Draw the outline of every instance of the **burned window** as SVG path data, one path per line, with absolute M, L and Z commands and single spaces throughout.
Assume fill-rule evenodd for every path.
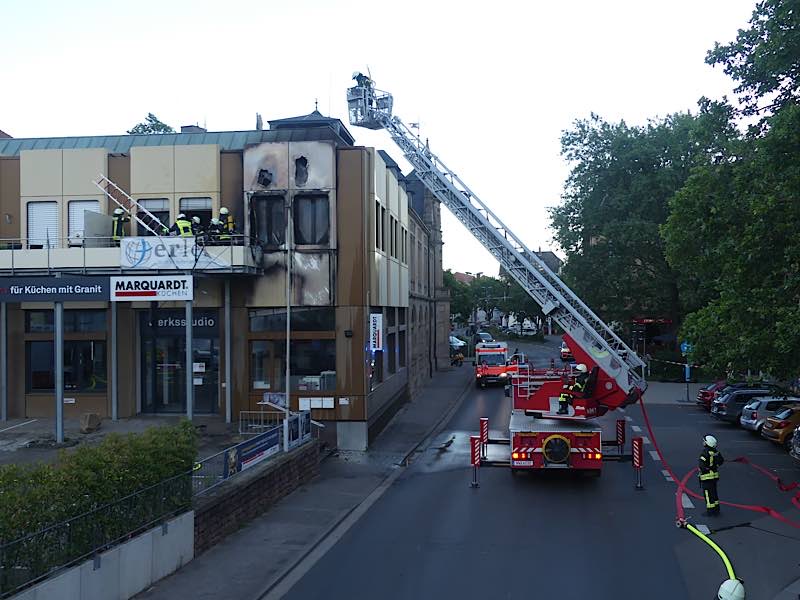
M 279 246 L 285 243 L 285 233 L 286 227 L 284 201 L 284 197 L 279 195 L 253 195 L 250 202 L 251 234 L 262 243 L 268 246 Z
M 296 185 L 301 186 L 307 185 L 308 177 L 308 161 L 305 156 L 301 156 L 295 160 L 295 181 Z
M 299 245 L 328 245 L 330 225 L 329 218 L 329 203 L 327 195 L 304 195 L 295 197 L 293 204 L 294 210 L 294 242 Z

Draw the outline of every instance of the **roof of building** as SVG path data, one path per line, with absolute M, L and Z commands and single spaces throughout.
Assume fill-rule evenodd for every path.
M 5 138 L 5 139 L 13 137 L 1 130 L 0 131 L 0 138 Z
M 377 150 L 378 154 L 380 155 L 384 162 L 387 168 L 394 171 L 397 175 L 401 175 L 402 172 L 398 163 L 384 150 Z
M 333 141 L 340 145 L 353 145 L 353 139 L 347 130 L 339 131 L 328 124 L 307 122 L 305 127 L 279 127 L 269 130 L 231 131 L 221 132 L 127 135 L 30 138 L 18 138 L 0 139 L 0 156 L 17 156 L 23 150 L 104 148 L 113 154 L 128 153 L 133 146 L 156 146 L 218 144 L 223 152 L 241 150 L 248 146 L 264 142 L 308 141 Z
M 409 207 L 413 209 L 420 217 L 424 217 L 424 201 L 426 188 L 423 183 L 418 177 L 414 170 L 408 175 L 404 177 L 405 181 L 406 191 L 409 198 Z
M 268 121 L 271 130 L 292 129 L 320 126 L 327 126 L 332 129 L 351 145 L 355 144 L 355 139 L 342 122 L 338 119 L 322 115 L 318 110 L 314 111 L 306 115 L 273 120 Z

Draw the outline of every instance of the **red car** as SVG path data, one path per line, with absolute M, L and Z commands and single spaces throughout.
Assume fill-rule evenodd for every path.
M 719 380 L 700 389 L 695 402 L 709 412 L 711 410 L 711 406 L 715 397 L 717 392 L 721 391 L 728 383 L 724 380 Z

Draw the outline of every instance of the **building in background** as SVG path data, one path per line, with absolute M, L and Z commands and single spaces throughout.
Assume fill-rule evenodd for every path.
M 65 413 L 68 418 L 87 412 L 124 417 L 140 414 L 185 414 L 189 368 L 195 413 L 236 420 L 241 411 L 262 411 L 264 397 L 285 391 L 286 344 L 287 216 L 291 239 L 291 409 L 311 409 L 313 418 L 326 424 L 325 435 L 341 448 L 362 449 L 409 393 L 409 367 L 414 355 L 429 356 L 428 376 L 447 363 L 449 308 L 441 286 L 441 238 L 437 202 L 410 217 L 406 181 L 389 155 L 356 145 L 343 123 L 314 112 L 301 117 L 270 121 L 270 130 L 212 133 L 196 127 L 174 134 L 0 140 L 0 285 L 6 289 L 25 276 L 47 281 L 123 275 L 135 281 L 156 275 L 189 274 L 193 289 L 192 365 L 187 365 L 184 302 L 69 298 L 65 303 Z M 53 302 L 38 301 L 36 294 L 5 302 L 7 317 L 1 331 L 7 341 L 7 405 L 9 417 L 49 417 L 55 413 Z M 191 241 L 194 262 L 175 262 L 181 238 L 159 240 L 135 221 L 125 226 L 127 238 L 119 247 L 110 239 L 113 204 L 91 181 L 104 174 L 168 227 L 180 212 L 206 222 L 224 206 L 234 215 L 240 234 L 230 242 L 204 246 Z M 410 261 L 419 255 L 424 275 L 414 271 L 414 291 L 410 290 Z M 417 335 L 427 325 L 428 335 Z

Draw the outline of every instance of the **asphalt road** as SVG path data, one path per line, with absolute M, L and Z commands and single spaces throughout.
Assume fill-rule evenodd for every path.
M 664 465 L 651 455 L 652 442 L 646 444 L 645 491 L 634 491 L 631 463 L 606 463 L 601 479 L 588 479 L 563 471 L 512 476 L 507 468 L 481 468 L 479 489 L 469 488 L 468 436 L 477 432 L 479 417 L 488 416 L 493 433 L 502 434 L 511 407 L 501 388 L 472 389 L 446 427 L 359 521 L 313 566 L 285 597 L 296 599 L 331 597 L 396 599 L 415 598 L 592 598 L 705 599 L 716 597 L 716 589 L 726 576 L 720 559 L 689 532 L 675 527 L 675 487 L 662 472 Z M 688 502 L 686 511 L 691 521 L 714 529 L 749 522 L 752 526 L 735 527 L 713 535 L 733 559 L 738 574 L 747 584 L 749 598 L 771 598 L 800 575 L 795 557 L 800 547 L 800 532 L 753 513 L 728 508 L 715 520 L 705 517 L 699 501 Z M 719 438 L 721 451 L 729 458 L 743 454 L 793 480 L 797 469 L 782 449 L 737 428 L 712 421 L 706 412 L 689 405 L 673 403 L 649 406 L 659 444 L 676 472 L 682 476 L 696 464 L 702 435 L 711 432 Z M 730 463 L 723 470 L 720 491 L 722 498 L 788 510 L 790 499 L 765 477 L 744 466 Z M 629 435 L 646 435 L 638 405 L 603 418 L 610 437 L 616 419 L 627 415 L 629 424 L 643 431 L 629 431 Z M 542 344 L 517 344 L 541 366 L 557 355 L 557 341 Z M 786 515 L 800 520 L 800 512 L 794 510 Z

